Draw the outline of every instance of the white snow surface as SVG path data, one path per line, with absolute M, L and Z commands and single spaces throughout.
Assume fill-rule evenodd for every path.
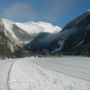
M 2 22 L 4 25 L 6 30 L 8 30 L 12 35 L 13 33 L 13 35 L 16 39 L 16 35 L 15 37 L 13 30 L 12 32 L 13 24 L 14 24 L 18 26 L 20 28 L 26 32 L 30 34 L 30 33 L 33 34 L 43 32 L 52 33 L 61 31 L 61 28 L 59 26 L 55 26 L 49 23 L 38 21 L 40 22 L 31 22 L 21 23 L 12 21 L 2 18 Z
M 25 31 L 30 34 L 31 32 L 31 34 L 43 32 L 52 33 L 58 32 L 62 29 L 60 27 L 51 25 L 50 23 L 42 22 L 28 22 L 26 23 L 15 23 L 16 25 Z
M 69 57 L 46 57 L 48 58 L 42 57 L 41 58 L 35 57 L 29 57 L 25 58 L 8 60 L 0 61 L 0 90 L 90 90 L 90 58 L 86 57 L 73 57 L 67 56 Z
M 6 32 L 8 31 L 11 35 L 13 38 L 18 40 L 18 39 L 12 30 L 14 22 L 6 19 L 2 18 L 2 23 L 3 23 L 5 28 L 7 31 L 4 31 L 6 36 L 9 37 L 8 33 Z

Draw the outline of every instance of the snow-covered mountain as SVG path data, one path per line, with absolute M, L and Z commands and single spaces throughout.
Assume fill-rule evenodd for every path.
M 42 32 L 51 33 L 59 32 L 61 29 L 60 27 L 51 25 L 50 23 L 42 22 L 33 22 L 21 23 L 10 21 L 6 19 L 1 19 L 1 21 L 3 25 L 6 30 L 5 31 L 5 35 L 11 39 L 12 41 L 12 39 L 17 42 L 20 43 L 22 43 L 29 42 L 29 41 L 34 39 L 38 34 Z
M 41 33 L 44 33 L 53 34 L 58 32 L 61 31 L 61 28 L 57 26 L 53 26 L 52 24 L 44 22 L 32 22 L 20 23 L 12 21 L 2 18 L 0 18 L 0 38 L 1 36 L 0 40 L 1 42 L 2 40 L 3 45 L 7 46 L 7 48 L 9 48 L 10 53 L 11 52 L 13 52 L 17 49 L 14 47 L 21 47 L 26 44 L 30 42 Z M 4 43 L 3 41 L 4 39 L 5 41 Z M 2 47 L 1 43 L 0 46 L 1 47 Z M 5 51 L 4 49 L 3 51 Z M 9 51 L 7 50 L 5 50 L 7 51 Z
M 90 15 L 90 11 L 88 11 L 86 12 L 75 19 L 73 20 L 65 26 L 62 30 L 62 31 L 59 32 L 55 34 L 46 34 L 42 35 L 42 33 L 31 42 L 28 45 L 27 43 L 26 49 L 32 50 L 34 51 L 46 49 L 50 51 L 51 53 L 64 52 L 70 52 L 75 51 L 79 52 L 83 51 L 84 53 L 84 50 L 82 48 L 90 47 Z M 85 49 L 88 50 L 90 50 L 90 48 Z M 76 50 L 81 50 L 79 51 Z M 89 46 L 87 46 L 88 44 Z
M 86 11 L 86 12 L 73 20 L 69 23 L 61 30 L 61 28 L 57 26 L 54 26 L 49 23 L 43 22 L 35 22 L 19 23 L 11 21 L 10 21 L 6 19 L 1 18 L 0 21 L 0 41 L 5 43 L 1 44 L 0 43 L 0 47 L 4 47 L 2 46 L 5 45 L 7 45 L 7 49 L 4 51 L 10 51 L 13 52 L 19 48 L 17 47 L 25 47 L 22 49 L 26 49 L 32 51 L 38 51 L 47 50 L 52 53 L 65 52 L 79 52 L 77 53 L 86 52 L 90 52 L 90 11 Z M 8 50 L 8 46 L 10 49 Z M 2 49 L 1 50 L 2 52 Z

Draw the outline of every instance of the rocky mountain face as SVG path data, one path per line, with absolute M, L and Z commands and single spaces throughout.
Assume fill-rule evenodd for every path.
M 86 52 L 90 52 L 90 47 L 89 49 L 90 45 L 90 11 L 88 11 L 86 12 L 75 19 L 73 20 L 65 26 L 62 30 L 59 35 L 60 35 L 58 39 L 58 42 L 57 42 L 55 47 L 59 47 L 52 51 L 53 53 L 60 52 L 79 52 L 77 53 Z

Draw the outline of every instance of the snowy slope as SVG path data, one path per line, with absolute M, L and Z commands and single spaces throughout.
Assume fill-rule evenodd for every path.
M 0 22 L 1 20 L 0 24 L 0 28 L 2 26 L 3 28 L 4 26 L 3 31 L 5 35 L 10 41 L 10 42 L 15 44 L 18 45 L 20 44 L 20 41 L 17 37 L 13 31 L 12 32 L 14 22 L 12 21 L 6 20 L 8 19 L 1 18 Z
M 90 63 L 89 58 L 81 57 L 71 57 L 53 58 L 38 58 L 32 57 L 30 58 L 26 58 L 16 59 L 11 61 L 11 60 L 0 61 L 0 90 L 90 90 L 90 74 L 89 76 L 90 68 Z M 73 76 L 73 71 L 75 75 L 76 71 L 77 73 L 77 70 L 81 73 L 77 74 L 79 76 L 78 78 Z M 84 74 L 86 72 L 87 72 L 88 80 L 84 78 L 85 79 L 81 78 L 85 76 L 87 78 Z M 77 63 L 82 63 L 79 67 L 79 64 Z M 64 73 L 62 75 L 62 68 Z M 82 70 L 80 72 L 80 70 L 82 66 Z M 70 74 L 72 75 L 68 75 L 68 73 Z M 8 68 L 5 67 L 9 66 L 8 67 Z M 75 67 L 76 65 L 77 67 L 77 68 Z M 54 70 L 57 69 L 57 71 Z M 85 62 L 86 60 L 86 64 Z M 79 60 L 81 61 L 78 61 Z M 66 67 L 68 68 L 65 68 Z
M 18 39 L 12 30 L 13 28 L 13 26 L 14 22 L 12 21 L 10 21 L 6 19 L 2 19 L 2 23 L 3 23 L 5 28 L 9 33 L 10 31 L 10 35 L 11 34 L 13 38 Z M 9 37 L 7 33 L 5 31 L 5 34 Z
M 16 25 L 28 33 L 31 34 L 43 32 L 51 33 L 58 32 L 62 29 L 60 27 L 51 25 L 50 23 L 42 22 L 29 22 L 25 23 L 15 23 Z
M 61 28 L 57 26 L 54 26 L 49 23 L 43 22 L 32 22 L 20 23 L 12 21 L 2 18 L 1 19 L 1 23 L 3 24 L 4 28 L 4 32 L 7 37 L 9 37 L 9 38 L 11 41 L 17 43 L 15 42 L 22 44 L 23 42 L 24 44 L 26 40 L 26 43 L 28 40 L 28 42 L 34 39 L 38 34 L 42 32 L 49 33 L 55 33 L 61 31 Z

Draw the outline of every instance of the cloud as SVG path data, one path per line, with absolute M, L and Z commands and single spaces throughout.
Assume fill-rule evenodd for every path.
M 16 19 L 28 19 L 33 20 L 37 19 L 38 16 L 35 10 L 33 9 L 31 4 L 29 3 L 18 3 L 11 5 L 11 6 L 6 9 L 5 8 L 4 16 L 10 18 L 8 19 L 13 19 L 11 18 Z
M 46 7 L 48 11 L 46 15 L 44 16 L 47 17 L 49 18 L 47 19 L 55 20 L 56 19 L 67 12 L 68 12 L 68 11 L 72 6 L 75 2 L 75 0 L 46 0 L 46 3 L 45 3 L 47 7 Z
M 61 16 L 67 12 L 72 6 L 76 0 L 38 0 L 38 2 L 34 0 L 34 4 L 30 3 L 32 2 L 26 3 L 17 3 L 10 6 L 5 9 L 4 13 L 4 17 L 6 17 L 10 19 L 20 19 L 18 20 L 22 19 L 33 20 L 37 21 L 40 20 L 44 20 L 48 21 L 49 20 L 51 22 L 56 20 Z M 39 5 L 36 5 L 37 4 Z

